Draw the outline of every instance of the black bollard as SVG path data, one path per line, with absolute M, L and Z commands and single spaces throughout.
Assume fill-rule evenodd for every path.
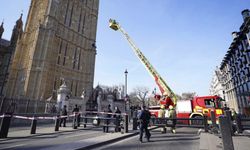
M 219 130 L 217 125 L 216 122 L 216 115 L 214 110 L 211 110 L 210 114 L 211 118 L 212 125 L 211 132 L 215 134 L 217 134 Z
M 137 130 L 138 125 L 137 116 L 137 111 L 135 109 L 133 112 L 133 125 L 132 129 L 135 130 Z
M 75 114 L 73 120 L 72 127 L 73 129 L 77 129 L 78 124 L 77 119 L 77 114 Z
M 30 134 L 36 134 L 36 132 L 37 120 L 34 118 L 33 118 L 31 123 L 31 127 Z
M 59 115 L 58 115 L 55 120 L 55 131 L 59 131 L 60 117 Z
M 233 127 L 232 120 L 231 111 L 227 110 L 225 111 L 224 112 L 225 116 L 227 117 L 229 126 L 231 131 L 231 135 L 234 135 Z
M 215 110 L 214 112 L 213 110 L 210 112 L 212 125 L 214 127 L 217 127 L 216 120 Z
M 84 119 L 84 128 L 88 127 L 87 126 L 87 119 L 85 114 Z
M 133 130 L 137 130 L 137 126 L 138 122 L 137 124 L 137 118 L 133 118 Z
M 204 128 L 205 132 L 208 132 L 208 125 L 207 116 L 205 115 L 203 116 Z
M 122 128 L 121 126 L 122 124 L 120 117 L 121 116 L 116 116 L 115 121 L 114 119 L 115 123 L 114 121 L 115 125 L 115 132 L 121 132 Z
M 81 116 L 80 112 L 77 116 L 77 126 L 80 127 L 81 120 Z
M 2 119 L 0 133 L 0 138 L 7 138 L 8 133 L 10 125 L 12 115 L 10 114 L 4 114 Z
M 228 123 L 228 119 L 227 117 L 222 115 L 222 116 L 219 117 L 219 121 L 221 133 L 222 138 L 223 150 L 234 150 L 233 140 L 232 138 L 230 126 Z
M 124 116 L 124 133 L 128 133 L 128 115 L 126 113 Z

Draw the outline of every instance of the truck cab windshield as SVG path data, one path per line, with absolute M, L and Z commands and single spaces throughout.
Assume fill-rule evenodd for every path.
M 216 108 L 216 105 L 214 99 L 205 99 L 204 102 L 206 107 L 209 108 Z

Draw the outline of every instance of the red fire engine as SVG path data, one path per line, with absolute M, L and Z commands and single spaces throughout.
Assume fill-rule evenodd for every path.
M 213 111 L 215 112 L 216 116 L 217 117 L 223 113 L 221 107 L 222 109 L 222 104 L 220 103 L 224 100 L 221 99 L 221 97 L 214 95 L 216 96 L 199 96 L 195 97 L 191 100 L 181 100 L 177 101 L 176 110 L 177 114 L 177 118 L 199 118 L 203 116 L 204 115 L 208 115 L 206 116 L 210 117 L 210 112 Z M 149 109 L 151 113 L 154 117 L 158 117 L 159 110 L 161 109 L 160 106 L 160 105 L 156 106 L 150 106 Z M 165 116 L 167 117 L 167 109 L 166 112 Z

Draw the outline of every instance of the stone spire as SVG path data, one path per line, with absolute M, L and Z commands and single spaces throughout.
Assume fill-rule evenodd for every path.
M 4 25 L 3 21 L 0 27 L 0 40 L 2 37 L 2 35 L 4 31 L 3 23 Z
M 23 26 L 22 15 L 23 15 L 22 12 L 20 18 L 16 21 L 16 25 L 14 26 L 11 38 L 11 46 L 15 46 L 17 42 L 18 38 L 20 38 L 23 32 Z

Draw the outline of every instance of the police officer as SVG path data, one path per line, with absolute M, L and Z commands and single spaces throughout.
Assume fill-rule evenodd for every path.
M 139 118 L 138 118 L 140 121 L 140 135 L 139 139 L 141 143 L 142 141 L 142 140 L 144 129 L 145 131 L 145 132 L 147 140 L 148 142 L 150 139 L 150 137 L 151 135 L 148 129 L 148 126 L 150 121 L 151 115 L 149 111 L 145 109 L 147 108 L 144 106 L 143 106 L 140 115 L 139 113 Z
M 169 107 L 169 118 L 174 120 L 171 121 L 173 121 L 173 125 L 171 127 L 171 132 L 175 134 L 176 132 L 175 128 L 176 124 L 176 112 L 175 108 L 171 105 Z

